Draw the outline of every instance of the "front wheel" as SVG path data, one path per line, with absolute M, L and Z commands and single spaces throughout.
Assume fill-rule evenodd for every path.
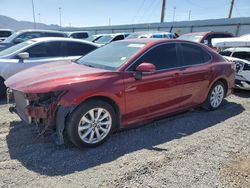
M 220 107 L 221 104 L 224 98 L 226 93 L 225 89 L 225 85 L 221 81 L 217 81 L 212 87 L 210 90 L 206 101 L 205 106 L 208 110 L 214 110 Z
M 66 126 L 66 130 L 69 140 L 79 148 L 88 147 L 94 147 L 99 145 L 106 141 L 114 129 L 116 122 L 116 116 L 113 107 L 107 103 L 103 101 L 99 100 L 93 100 L 84 103 L 80 106 L 70 115 Z

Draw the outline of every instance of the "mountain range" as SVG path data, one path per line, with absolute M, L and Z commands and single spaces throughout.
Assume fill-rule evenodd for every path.
M 10 29 L 14 30 L 29 29 L 34 29 L 34 24 L 33 22 L 25 21 L 18 21 L 14 19 L 7 16 L 1 15 L 0 16 L 0 29 Z M 60 26 L 58 25 L 48 25 L 41 23 L 36 23 L 36 29 L 48 29 L 59 30 L 60 28 Z

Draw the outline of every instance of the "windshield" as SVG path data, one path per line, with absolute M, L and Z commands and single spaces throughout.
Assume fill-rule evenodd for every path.
M 196 42 L 200 42 L 200 40 L 204 37 L 201 35 L 182 35 L 179 37 L 177 38 L 181 40 L 186 40 Z
M 8 48 L 2 51 L 0 51 L 0 56 L 6 56 L 11 54 L 14 53 L 20 49 L 24 48 L 24 47 L 28 46 L 34 42 L 31 40 L 29 41 L 23 42 Z
M 75 62 L 84 65 L 103 69 L 110 70 L 115 70 L 125 63 L 133 56 L 142 48 L 145 46 L 145 43 L 141 43 L 135 42 L 137 43 L 131 42 L 114 42 L 100 48 L 84 56 Z
M 19 34 L 17 31 L 16 33 L 14 33 L 4 40 L 4 42 L 12 42 L 14 38 L 15 39 Z
M 113 36 L 111 35 L 106 35 L 99 38 L 99 39 L 95 41 L 95 43 L 104 44 L 106 44 L 110 42 L 113 38 Z

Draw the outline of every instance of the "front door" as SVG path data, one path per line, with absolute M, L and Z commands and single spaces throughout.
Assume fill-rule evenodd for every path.
M 126 113 L 123 120 L 124 124 L 130 124 L 157 116 L 162 115 L 166 113 L 174 111 L 178 108 L 181 95 L 181 86 L 179 80 L 180 69 L 179 66 L 179 59 L 177 55 L 177 45 L 174 43 L 167 44 L 162 44 L 156 47 L 154 47 L 146 53 L 133 64 L 125 74 L 124 79 L 125 91 L 126 109 Z M 153 63 L 156 67 L 156 71 L 154 73 L 144 74 L 140 80 L 136 80 L 134 75 L 137 66 L 144 62 Z

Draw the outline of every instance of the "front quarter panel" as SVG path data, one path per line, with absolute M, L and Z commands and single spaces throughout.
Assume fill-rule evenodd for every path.
M 74 105 L 77 106 L 84 102 L 85 101 L 94 97 L 104 97 L 109 99 L 116 103 L 117 107 L 118 106 L 121 113 L 124 113 L 125 110 L 124 105 L 124 83 L 122 73 L 117 72 L 111 75 L 107 75 L 101 78 L 91 80 L 91 78 L 87 81 L 76 83 L 69 85 L 66 86 L 65 89 L 67 93 L 63 96 L 62 97 L 59 102 L 58 105 L 65 106 L 70 106 Z

